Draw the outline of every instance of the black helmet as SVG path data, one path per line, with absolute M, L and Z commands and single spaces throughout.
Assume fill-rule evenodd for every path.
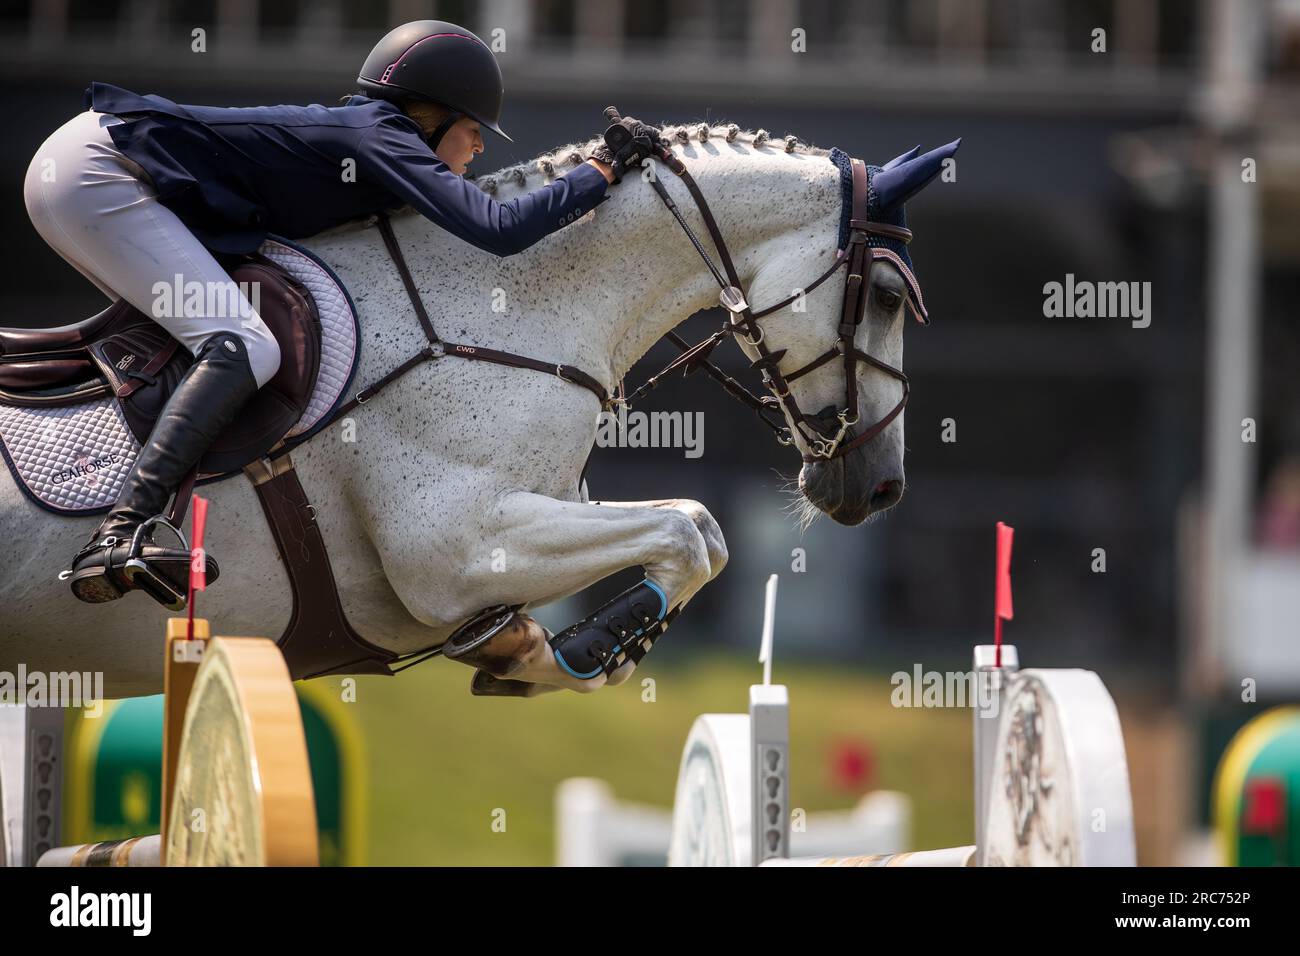
M 470 117 L 507 140 L 512 141 L 499 124 L 503 87 L 500 69 L 492 52 L 474 33 L 452 23 L 435 20 L 418 20 L 399 26 L 382 38 L 367 57 L 357 81 L 368 96 L 390 100 L 401 97 L 412 97 L 441 104 L 456 112 Z

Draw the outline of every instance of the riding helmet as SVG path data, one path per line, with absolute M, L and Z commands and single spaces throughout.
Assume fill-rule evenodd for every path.
M 504 89 L 500 69 L 492 52 L 477 35 L 455 24 L 437 20 L 418 20 L 397 27 L 382 38 L 367 57 L 357 81 L 368 96 L 390 100 L 409 96 L 441 104 L 456 112 L 470 117 L 507 140 L 512 141 L 499 124 Z

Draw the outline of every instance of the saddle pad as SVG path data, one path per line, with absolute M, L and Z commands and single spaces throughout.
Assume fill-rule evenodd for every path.
M 307 288 L 315 301 L 321 326 L 322 348 L 318 375 L 308 406 L 299 420 L 287 433 L 286 439 L 302 440 L 326 422 L 328 416 L 340 402 L 353 376 L 359 355 L 359 328 L 357 314 L 348 294 L 332 271 L 317 258 L 287 241 L 267 239 L 257 252 L 291 274 Z
M 19 487 L 42 508 L 55 513 L 74 515 L 104 512 L 114 504 L 140 447 L 127 425 L 116 398 L 111 396 L 78 405 L 47 408 L 0 405 L 0 450 Z M 351 381 L 359 355 L 358 319 L 351 299 L 333 272 L 317 258 L 285 240 L 267 239 L 258 252 L 288 272 L 307 288 L 315 301 L 321 325 L 321 355 L 319 371 L 307 409 L 284 437 L 294 444 L 305 440 L 326 424 L 333 409 L 340 404 Z M 229 477 L 231 473 L 220 476 L 202 476 L 208 480 Z

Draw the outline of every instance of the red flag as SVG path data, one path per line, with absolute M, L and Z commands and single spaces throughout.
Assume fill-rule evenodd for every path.
M 996 526 L 995 620 L 995 666 L 1001 667 L 1002 621 L 1013 619 L 1012 590 L 1011 586 L 1010 567 L 1014 529 L 999 520 Z
M 831 787 L 839 791 L 861 794 L 873 788 L 876 769 L 876 759 L 872 747 L 866 741 L 858 739 L 839 739 L 832 742 L 827 761 Z
M 206 563 L 203 542 L 209 501 L 197 495 L 192 496 L 192 507 L 190 564 L 187 597 L 187 639 L 194 640 L 194 590 L 204 590 L 206 586 Z
M 195 590 L 206 590 L 206 563 L 203 548 L 203 544 L 209 501 L 195 494 L 192 499 L 191 551 L 190 584 L 191 592 Z
M 999 618 L 1009 620 L 1013 618 L 1012 592 L 1010 570 L 1014 529 L 1000 521 L 997 523 L 996 598 L 996 613 Z

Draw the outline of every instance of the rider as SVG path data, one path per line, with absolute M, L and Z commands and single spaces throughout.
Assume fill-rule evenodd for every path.
M 488 47 L 470 31 L 448 22 L 422 19 L 393 29 L 372 49 L 357 78 L 362 90 L 338 106 L 223 108 L 181 105 L 153 94 L 142 96 L 108 84 L 93 83 L 86 93 L 87 110 L 50 135 L 32 160 L 25 183 L 25 203 L 36 229 L 55 250 L 113 300 L 120 297 L 154 319 L 195 356 L 125 480 L 119 499 L 67 571 L 75 597 L 93 603 L 113 600 L 136 587 L 126 563 L 134 556 L 184 589 L 190 558 L 182 549 L 160 547 L 145 539 L 141 555 L 130 554 L 133 532 L 163 511 L 170 497 L 243 405 L 276 373 L 280 359 L 278 343 L 245 298 L 236 317 L 165 314 L 155 285 L 199 281 L 206 290 L 231 288 L 231 279 L 211 253 L 252 254 L 270 232 L 290 239 L 310 236 L 334 225 L 407 204 L 461 239 L 500 257 L 520 252 L 592 209 L 606 198 L 607 185 L 650 153 L 657 131 L 632 119 L 620 121 L 632 138 L 616 152 L 602 145 L 587 161 L 543 188 L 500 204 L 462 177 L 474 155 L 483 152 L 482 126 L 511 142 L 499 123 L 503 89 L 500 68 Z

